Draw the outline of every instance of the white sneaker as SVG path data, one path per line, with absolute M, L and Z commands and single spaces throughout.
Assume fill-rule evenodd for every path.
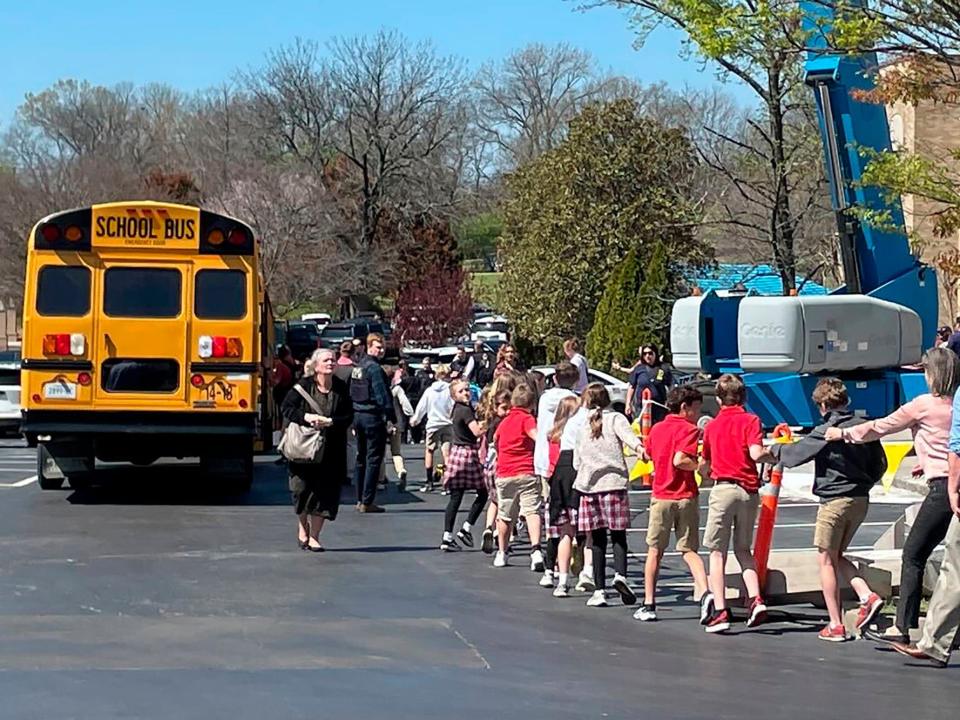
M 508 565 L 507 561 L 507 557 L 505 553 L 498 551 L 495 556 L 493 563 L 493 567 L 500 568 L 506 567 Z
M 636 594 L 627 581 L 626 577 L 619 573 L 616 573 L 613 580 L 613 585 L 619 594 L 624 605 L 634 605 L 637 600 Z
M 550 588 L 554 586 L 553 572 L 549 570 L 545 570 L 543 574 L 539 581 L 539 586 L 546 588 Z
M 575 588 L 578 592 L 592 592 L 595 588 L 595 584 L 592 576 L 592 572 L 581 571 L 578 577 L 578 581 Z
M 633 615 L 634 619 L 645 622 L 656 621 L 657 617 L 655 608 L 646 605 L 642 605 Z
M 541 550 L 537 549 L 532 551 L 530 555 L 531 561 L 531 572 L 545 572 L 544 559 Z
M 589 607 L 606 607 L 607 603 L 604 590 L 595 590 L 585 604 Z
M 569 590 L 567 586 L 563 584 L 558 584 L 552 593 L 554 598 L 565 598 L 569 597 Z

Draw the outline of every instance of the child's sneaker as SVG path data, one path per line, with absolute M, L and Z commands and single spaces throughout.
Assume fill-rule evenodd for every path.
M 849 638 L 843 625 L 839 625 L 834 627 L 827 625 L 822 629 L 818 635 L 818 639 L 830 642 L 846 642 Z
M 549 570 L 545 570 L 542 576 L 539 581 L 539 586 L 546 588 L 552 588 L 554 585 L 553 572 Z
M 498 551 L 494 559 L 493 563 L 493 567 L 498 568 L 502 568 L 508 565 L 506 553 Z
M 619 573 L 616 573 L 613 580 L 613 585 L 619 594 L 624 605 L 634 605 L 637 600 L 636 594 L 630 586 L 625 577 Z
M 705 626 L 706 633 L 717 633 L 726 631 L 730 629 L 732 617 L 729 609 L 725 608 L 714 613 Z
M 407 472 L 408 471 L 404 470 L 399 473 L 398 484 L 398 490 L 403 493 L 406 489 L 407 483 Z
M 867 599 L 860 606 L 858 612 L 856 626 L 857 630 L 863 630 L 874 618 L 883 606 L 884 602 L 882 598 L 876 593 L 871 593 Z
M 488 555 L 494 553 L 494 536 L 492 528 L 488 528 L 483 531 L 481 548 L 482 552 Z
M 633 619 L 644 622 L 651 622 L 657 620 L 656 610 L 654 605 L 649 606 L 644 604 L 633 614 Z
M 554 598 L 565 598 L 569 597 L 569 589 L 566 584 L 558 584 L 552 593 Z
M 442 540 L 439 550 L 446 552 L 453 552 L 460 551 L 461 547 L 456 543 L 455 539 L 451 538 L 449 540 L 447 539 Z
M 607 603 L 604 590 L 595 590 L 585 604 L 589 607 L 607 607 Z
M 578 577 L 578 581 L 575 588 L 578 592 L 592 592 L 595 588 L 592 571 L 588 573 L 586 569 L 581 571 Z
M 543 555 L 540 549 L 538 548 L 531 551 L 530 555 L 531 561 L 531 572 L 544 572 L 545 568 Z
M 457 537 L 466 547 L 473 548 L 474 546 L 474 540 L 471 532 L 465 528 L 461 528 L 457 533 Z
M 747 628 L 752 628 L 763 623 L 767 620 L 767 608 L 761 596 L 756 596 L 752 601 L 749 608 L 746 624 Z
M 711 619 L 715 611 L 715 604 L 713 592 L 708 591 L 701 597 L 700 604 L 700 624 L 705 626 Z

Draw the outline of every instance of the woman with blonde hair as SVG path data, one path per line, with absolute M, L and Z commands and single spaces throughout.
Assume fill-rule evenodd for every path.
M 829 428 L 825 434 L 826 440 L 853 443 L 866 443 L 908 429 L 912 432 L 919 468 L 927 482 L 929 489 L 904 544 L 902 559 L 900 593 L 895 624 L 883 635 L 866 632 L 872 639 L 893 642 L 909 642 L 909 631 L 918 627 L 924 570 L 929 556 L 946 535 L 953 515 L 947 493 L 949 442 L 953 397 L 960 385 L 960 359 L 951 349 L 933 348 L 926 353 L 922 361 L 929 392 L 916 397 L 888 416 L 846 428 Z
M 334 521 L 338 513 L 342 480 L 346 470 L 347 433 L 353 418 L 353 408 L 347 384 L 334 375 L 336 356 L 332 349 L 317 349 L 305 362 L 304 375 L 287 394 L 281 406 L 281 412 L 286 423 L 296 423 L 305 427 L 320 429 L 323 434 L 322 446 L 311 462 L 288 462 L 289 486 L 298 520 L 298 544 L 301 549 L 320 553 L 325 549 L 318 538 L 325 521 Z

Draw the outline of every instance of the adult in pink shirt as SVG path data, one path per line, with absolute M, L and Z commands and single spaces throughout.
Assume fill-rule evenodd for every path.
M 826 440 L 854 443 L 868 442 L 908 429 L 912 431 L 919 468 L 929 485 L 929 492 L 921 506 L 904 545 L 902 556 L 900 595 L 895 624 L 886 634 L 875 636 L 867 632 L 873 639 L 896 642 L 909 642 L 909 630 L 918 627 L 924 567 L 932 552 L 945 537 L 952 517 L 947 492 L 949 441 L 953 397 L 960 383 L 960 359 L 953 351 L 943 348 L 933 348 L 925 354 L 923 361 L 929 393 L 917 397 L 886 417 L 843 429 L 833 427 L 826 432 Z

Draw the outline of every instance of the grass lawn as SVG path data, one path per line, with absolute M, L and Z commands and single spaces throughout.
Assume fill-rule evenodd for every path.
M 471 292 L 475 301 L 496 307 L 497 301 L 497 290 L 501 274 L 496 272 L 479 272 L 470 274 L 470 280 Z

